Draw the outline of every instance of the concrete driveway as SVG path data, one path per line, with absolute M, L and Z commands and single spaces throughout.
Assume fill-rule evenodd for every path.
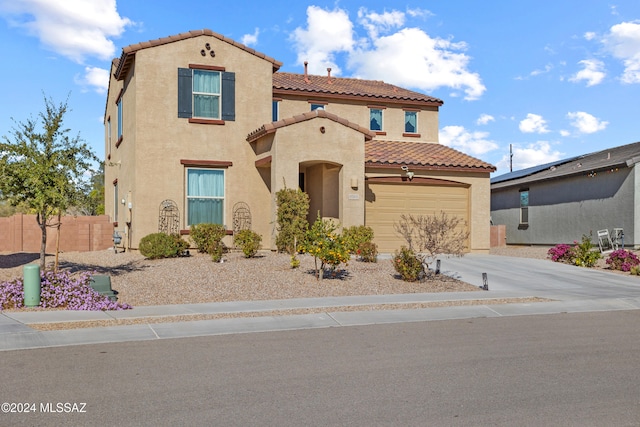
M 460 258 L 445 258 L 441 260 L 441 272 L 477 286 L 483 285 L 482 273 L 487 273 L 489 287 L 489 291 L 504 291 L 564 300 L 604 299 L 615 298 L 633 298 L 640 297 L 640 276 L 608 272 L 537 259 L 479 254 L 468 254 Z

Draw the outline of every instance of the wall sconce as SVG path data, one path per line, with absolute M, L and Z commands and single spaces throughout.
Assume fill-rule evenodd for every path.
M 404 165 L 400 167 L 404 173 L 404 174 L 409 180 L 411 182 L 414 176 L 414 172 L 410 171 L 409 170 L 408 166 Z
M 356 189 L 358 188 L 358 177 L 353 176 L 352 178 L 351 176 L 350 184 L 351 188 Z
M 124 199 L 125 198 L 121 199 L 121 204 L 124 205 L 126 204 L 126 200 Z

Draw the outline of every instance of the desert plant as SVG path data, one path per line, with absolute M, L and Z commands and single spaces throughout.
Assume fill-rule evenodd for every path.
M 394 223 L 394 230 L 405 239 L 408 245 L 408 249 L 414 253 L 424 266 L 424 271 L 429 271 L 428 265 L 441 255 L 452 256 L 463 256 L 469 234 L 465 226 L 465 221 L 458 217 L 449 215 L 442 211 L 437 215 L 425 215 L 415 216 L 402 214 L 399 222 Z
M 640 265 L 640 260 L 633 252 L 624 249 L 620 249 L 615 251 L 611 252 L 606 260 L 606 264 L 610 266 L 608 267 L 613 270 L 627 271 L 631 271 L 632 268 Z
M 342 263 L 347 264 L 349 260 L 350 256 L 345 244 L 341 237 L 335 233 L 337 227 L 331 220 L 323 220 L 318 212 L 317 219 L 307 232 L 304 240 L 301 246 L 301 250 L 310 254 L 314 257 L 315 274 L 317 279 L 322 279 L 324 275 L 324 270 L 328 267 L 332 273 Z M 320 265 L 317 264 L 320 260 Z
M 401 278 L 405 281 L 413 282 L 419 280 L 423 276 L 424 270 L 423 262 L 418 257 L 415 252 L 403 245 L 400 250 L 395 252 L 395 255 L 392 261 L 395 271 L 400 274 Z
M 572 264 L 574 263 L 574 254 L 573 247 L 567 244 L 558 244 L 548 250 L 547 255 L 552 261 L 565 263 Z
M 631 267 L 630 272 L 631 275 L 640 275 L 640 265 L 636 265 L 638 266 Z
M 258 251 L 261 247 L 262 237 L 257 233 L 249 229 L 245 229 L 238 232 L 234 237 L 234 241 L 235 245 L 240 247 L 242 251 L 246 258 L 250 258 L 255 256 Z
M 353 226 L 343 229 L 342 236 L 345 242 L 347 250 L 352 254 L 356 254 L 358 249 L 362 243 L 369 243 L 373 240 L 374 234 L 372 227 L 361 225 L 359 226 Z
M 356 253 L 361 261 L 366 262 L 373 262 L 373 263 L 377 262 L 377 255 L 378 253 L 376 244 L 372 242 L 362 242 L 356 251 Z
M 292 254 L 290 258 L 290 265 L 292 269 L 296 269 L 297 268 L 300 266 L 300 261 L 297 257 L 296 254 Z
M 92 274 L 86 272 L 72 276 L 67 272 L 60 272 L 46 271 L 41 273 L 41 287 L 39 308 L 62 308 L 68 310 L 120 310 L 133 308 L 129 304 L 112 301 L 106 296 L 99 293 L 91 288 L 90 283 Z M 16 279 L 9 282 L 0 282 L 0 310 L 24 308 L 24 288 L 22 279 Z
M 221 243 L 221 241 L 226 234 L 226 230 L 225 227 L 219 224 L 207 223 L 202 223 L 200 224 L 195 224 L 191 226 L 189 234 L 199 252 L 212 254 L 210 252 L 220 250 L 220 246 L 224 247 Z
M 154 233 L 143 237 L 140 242 L 139 247 L 140 253 L 148 259 L 154 259 L 175 257 L 181 255 L 189 246 L 187 242 L 177 235 L 168 235 L 164 233 Z
M 573 255 L 574 253 L 574 261 L 575 265 L 580 266 L 589 267 L 593 267 L 602 256 L 600 252 L 596 250 L 593 250 L 594 246 L 591 240 L 591 236 L 583 235 L 581 242 L 574 242 Z
M 304 241 L 305 233 L 309 226 L 307 218 L 309 207 L 309 198 L 307 194 L 298 189 L 283 188 L 276 193 L 277 215 L 276 213 L 278 234 L 276 238 L 276 246 L 279 252 L 284 252 L 292 254 L 296 251 L 296 242 Z

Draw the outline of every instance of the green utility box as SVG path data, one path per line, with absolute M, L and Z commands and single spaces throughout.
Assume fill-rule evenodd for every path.
M 35 307 L 40 304 L 41 294 L 41 287 L 40 266 L 35 264 L 28 264 L 23 267 L 23 272 L 24 280 L 23 284 L 24 292 L 24 305 L 27 307 Z
M 94 275 L 90 281 L 90 285 L 93 289 L 101 294 L 106 296 L 112 301 L 117 301 L 117 292 L 112 290 L 111 285 L 110 276 L 104 275 Z

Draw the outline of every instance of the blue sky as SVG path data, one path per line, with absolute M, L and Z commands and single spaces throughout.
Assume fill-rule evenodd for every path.
M 284 63 L 280 71 L 303 72 L 302 62 L 308 60 L 311 73 L 324 74 L 332 66 L 332 75 L 382 80 L 437 97 L 445 102 L 440 111 L 440 142 L 498 166 L 496 176 L 509 171 L 509 146 L 513 147 L 513 170 L 633 142 L 640 141 L 640 5 L 637 0 L 604 1 L 588 0 L 541 0 L 534 2 L 499 0 L 484 2 L 473 0 L 387 2 L 376 0 L 361 1 L 263 2 L 240 0 L 221 2 L 192 0 L 143 2 L 132 0 L 0 0 L 0 37 L 3 47 L 0 88 L 4 102 L 0 104 L 0 135 L 8 135 L 14 125 L 11 118 L 21 122 L 43 110 L 43 93 L 60 103 L 68 97 L 71 109 L 65 125 L 91 145 L 98 156 L 104 157 L 103 120 L 110 62 L 127 45 L 205 27 L 245 44 Z

